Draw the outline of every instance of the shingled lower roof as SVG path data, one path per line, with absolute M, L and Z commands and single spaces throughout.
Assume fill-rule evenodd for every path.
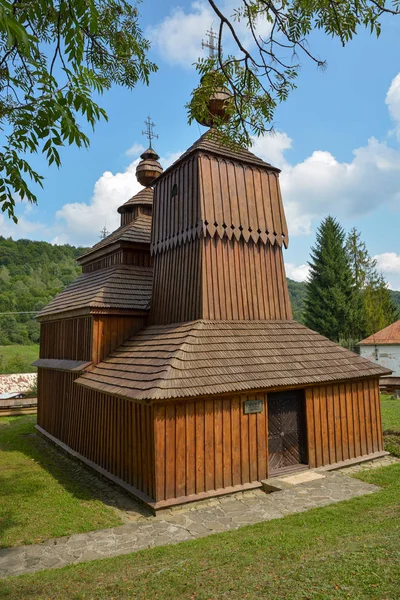
M 103 249 L 118 242 L 127 242 L 145 244 L 150 244 L 151 226 L 152 215 L 141 214 L 128 224 L 118 228 L 114 232 L 96 244 L 84 254 L 78 258 L 78 262 L 95 252 L 101 249 Z
M 193 322 L 163 326 L 153 326 L 145 328 L 113 352 L 109 358 L 92 368 L 76 381 L 80 384 L 106 392 L 134 399 L 146 400 L 191 397 L 249 390 L 322 383 L 367 377 L 386 375 L 389 371 L 343 348 L 292 320 L 260 321 L 213 321 L 199 320 Z
M 120 265 L 110 267 L 81 275 L 46 306 L 39 314 L 39 318 L 57 313 L 86 308 L 110 308 L 127 309 L 143 311 L 149 309 L 151 298 L 153 271 L 152 267 L 141 267 Z

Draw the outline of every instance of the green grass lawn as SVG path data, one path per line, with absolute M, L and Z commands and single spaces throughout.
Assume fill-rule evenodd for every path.
M 394 455 L 400 457 L 400 399 L 387 395 L 382 394 L 381 397 L 382 422 L 384 434 L 384 439 L 385 449 Z
M 393 430 L 400 430 L 400 399 L 394 397 L 386 394 L 381 394 L 381 401 L 382 419 L 383 429 L 386 430 L 392 429 Z
M 84 485 L 83 481 L 85 470 L 51 446 L 34 433 L 35 415 L 20 417 L 0 417 L 0 547 L 34 543 L 50 538 L 114 526 L 122 523 L 114 511 L 95 497 L 94 490 Z
M 399 598 L 400 578 L 400 463 L 392 466 L 362 473 L 363 480 L 382 486 L 382 490 L 373 494 L 304 513 L 181 544 L 153 549 L 113 559 L 107 559 L 61 569 L 7 579 L 0 582 L 0 597 L 5 599 L 32 600 L 81 600 L 86 599 L 123 600 L 127 599 L 212 600 L 219 598 L 260 600 L 320 600 L 355 599 L 395 600 Z
M 0 374 L 17 373 L 22 373 L 35 372 L 36 368 L 31 366 L 31 363 L 35 361 L 39 356 L 39 347 L 38 343 L 33 345 L 20 345 L 0 346 Z
M 260 600 L 332 600 L 350 598 L 354 599 L 395 600 L 400 597 L 400 463 L 389 467 L 362 472 L 360 478 L 383 488 L 376 493 L 320 509 L 173 546 L 152 549 L 129 555 L 0 581 L 0 598 L 24 600 L 123 600 L 127 599 L 212 600 L 219 598 Z M 116 525 L 119 521 L 115 514 L 93 497 L 93 491 L 85 489 L 70 460 L 33 435 L 34 417 L 0 418 L 0 541 L 5 546 L 38 541 L 51 537 Z M 385 430 L 400 431 L 400 401 L 382 397 L 383 426 Z

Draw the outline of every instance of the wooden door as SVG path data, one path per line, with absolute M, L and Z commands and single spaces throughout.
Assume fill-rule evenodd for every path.
M 289 469 L 306 461 L 305 452 L 305 442 L 304 395 L 302 390 L 297 391 L 283 392 L 268 394 L 268 441 L 269 463 L 269 473 L 285 469 Z

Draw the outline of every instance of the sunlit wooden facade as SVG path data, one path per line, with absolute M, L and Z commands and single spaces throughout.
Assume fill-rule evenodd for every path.
M 379 398 L 379 377 L 387 371 L 336 345 L 292 320 L 282 249 L 288 244 L 288 233 L 279 184 L 279 171 L 249 152 L 222 147 L 211 134 L 206 134 L 153 182 L 154 191 L 148 187 L 120 208 L 122 226 L 80 259 L 84 274 L 41 312 L 42 333 L 38 385 L 38 427 L 42 433 L 130 491 L 154 509 L 208 497 L 261 486 L 261 481 L 272 474 L 332 464 L 356 457 L 376 455 L 383 450 Z

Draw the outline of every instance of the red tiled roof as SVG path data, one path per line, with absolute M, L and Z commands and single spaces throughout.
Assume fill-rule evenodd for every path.
M 359 342 L 360 345 L 375 345 L 396 344 L 400 344 L 400 319 L 394 323 L 390 325 L 383 329 Z

